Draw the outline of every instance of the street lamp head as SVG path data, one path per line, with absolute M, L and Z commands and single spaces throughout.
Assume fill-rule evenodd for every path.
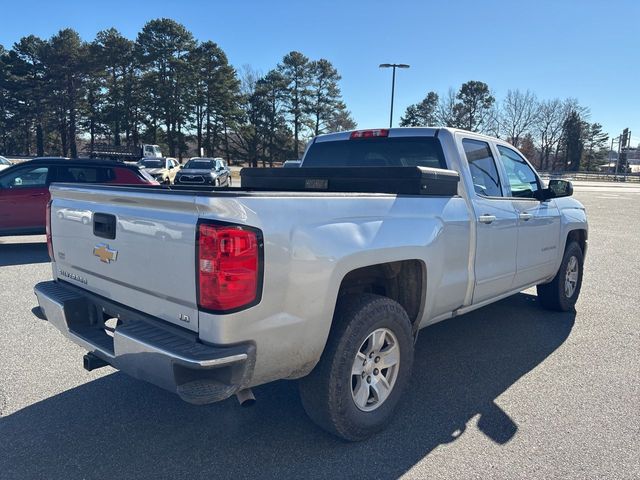
M 396 64 L 384 63 L 379 65 L 379 68 L 389 68 L 393 67 L 398 68 L 408 68 L 411 66 L 407 64 Z

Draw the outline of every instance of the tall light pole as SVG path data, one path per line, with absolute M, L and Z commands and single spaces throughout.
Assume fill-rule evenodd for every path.
M 411 66 L 407 64 L 392 64 L 386 63 L 378 65 L 381 68 L 393 68 L 392 79 L 391 105 L 390 112 L 390 117 L 389 128 L 393 127 L 392 126 L 393 118 L 394 93 L 395 89 L 395 78 L 396 68 L 405 68 L 405 69 Z

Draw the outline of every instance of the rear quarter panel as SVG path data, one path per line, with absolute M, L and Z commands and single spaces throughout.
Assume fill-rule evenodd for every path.
M 469 219 L 465 202 L 462 198 L 417 197 L 398 197 L 390 195 L 321 195 L 293 197 L 249 197 L 233 199 L 198 198 L 197 203 L 201 217 L 244 223 L 262 229 L 264 236 L 264 282 L 261 302 L 254 307 L 229 315 L 199 314 L 199 334 L 204 341 L 219 344 L 253 341 L 257 346 L 257 360 L 253 380 L 254 385 L 281 378 L 295 378 L 307 374 L 319 360 L 328 336 L 341 282 L 346 274 L 358 268 L 393 261 L 415 259 L 423 262 L 427 284 L 438 288 L 428 289 L 419 321 L 423 327 L 438 314 L 453 310 L 463 303 L 468 281 Z

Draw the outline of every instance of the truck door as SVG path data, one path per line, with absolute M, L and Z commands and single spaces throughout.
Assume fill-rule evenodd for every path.
M 468 164 L 474 189 L 470 193 L 476 221 L 476 246 L 474 270 L 475 274 L 475 284 L 473 298 L 473 304 L 478 303 L 511 290 L 516 270 L 517 226 L 517 214 L 511 201 L 503 195 L 503 188 L 497 166 L 489 144 L 484 141 L 468 138 L 464 138 L 462 144 Z
M 560 246 L 560 216 L 559 211 L 553 200 L 542 202 L 534 198 L 535 192 L 543 187 L 533 169 L 523 157 L 514 150 L 499 144 L 497 148 L 505 175 L 509 198 L 518 215 L 518 237 L 516 275 L 514 281 L 514 287 L 522 287 L 544 279 L 554 274 Z

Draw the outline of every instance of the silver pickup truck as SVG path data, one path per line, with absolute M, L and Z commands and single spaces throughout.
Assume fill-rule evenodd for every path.
M 242 404 L 253 402 L 252 387 L 279 379 L 298 379 L 302 402 L 310 417 L 321 427 L 347 440 L 362 440 L 387 424 L 411 375 L 414 345 L 418 330 L 439 321 L 463 314 L 536 285 L 541 305 L 558 310 L 573 309 L 579 294 L 587 243 L 587 221 L 584 207 L 571 197 L 571 183 L 554 179 L 546 186 L 524 157 L 507 142 L 464 131 L 446 128 L 404 128 L 336 133 L 317 137 L 308 146 L 300 168 L 247 170 L 240 188 L 124 187 L 58 184 L 51 187 L 47 235 L 54 280 L 35 286 L 41 316 L 87 352 L 83 363 L 88 370 L 108 365 L 174 392 L 189 403 L 206 404 L 237 395 Z M 61 213 L 78 210 L 92 219 L 86 223 L 71 221 Z M 145 228 L 131 228 L 143 221 Z

